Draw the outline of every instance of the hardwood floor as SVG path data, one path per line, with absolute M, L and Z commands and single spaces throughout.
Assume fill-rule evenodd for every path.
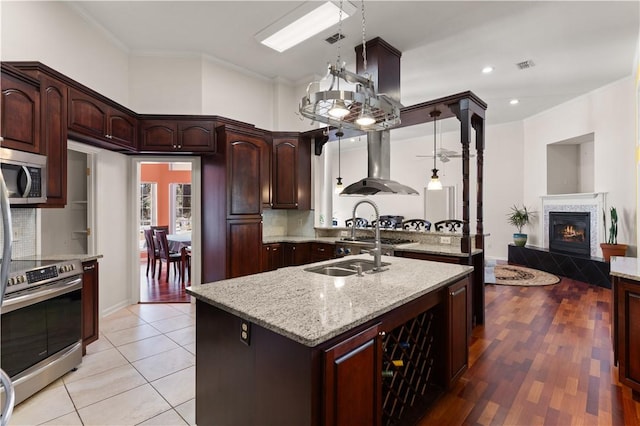
M 470 368 L 453 389 L 442 397 L 420 422 L 420 426 L 433 425 L 640 425 L 640 395 L 634 398 L 630 389 L 619 384 L 617 378 L 618 368 L 614 366 L 611 342 L 611 290 L 564 278 L 558 284 L 544 287 L 522 287 L 486 285 L 486 325 L 474 328 L 470 353 Z
M 190 296 L 186 294 L 185 287 L 190 285 L 190 279 L 186 280 L 185 284 L 182 283 L 177 274 L 174 273 L 172 265 L 168 284 L 166 280 L 167 267 L 163 263 L 162 274 L 158 279 L 156 270 L 156 276 L 152 277 L 151 271 L 149 271 L 149 277 L 146 276 L 146 256 L 140 260 L 140 303 L 190 303 Z

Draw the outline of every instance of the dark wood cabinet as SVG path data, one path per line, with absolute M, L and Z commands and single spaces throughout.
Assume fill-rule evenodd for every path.
M 279 243 L 272 243 L 263 245 L 262 266 L 262 272 L 275 270 L 284 266 L 284 260 L 283 245 Z
M 0 134 L 3 147 L 41 154 L 40 126 L 40 85 L 38 81 L 21 73 L 9 65 L 2 64 L 0 82 L 1 88 L 0 115 Z
M 295 209 L 308 210 L 310 206 L 310 149 L 311 143 L 307 140 L 299 138 L 297 134 L 273 133 L 272 171 L 272 207 L 282 209 Z
M 262 272 L 262 221 L 258 219 L 238 219 L 236 220 L 228 220 L 226 237 L 227 241 L 227 278 L 233 278 Z
M 215 138 L 215 124 L 214 120 L 202 119 L 199 120 L 195 118 L 182 120 L 171 117 L 161 117 L 157 116 L 154 118 L 144 118 L 141 120 L 140 133 L 140 152 L 154 152 L 193 153 L 214 153 L 216 145 Z
M 134 114 L 128 112 L 121 108 L 117 108 L 92 95 L 71 87 L 68 96 L 68 125 L 69 133 L 82 141 L 94 144 L 108 149 L 132 151 L 137 150 L 137 119 Z
M 95 259 L 87 262 L 83 262 L 82 309 L 82 346 L 83 354 L 86 354 L 86 346 L 99 338 L 99 301 L 98 296 L 99 292 L 98 269 L 98 263 Z
M 613 327 L 614 357 L 617 361 L 619 368 L 618 373 L 620 382 L 629 387 L 636 393 L 640 393 L 640 282 L 616 276 L 612 276 L 612 280 L 614 313 L 613 318 Z
M 298 266 L 310 263 L 311 261 L 311 243 L 306 242 L 304 243 L 283 243 L 283 260 L 284 266 Z
M 379 335 L 379 323 L 345 340 L 326 350 L 324 354 L 324 360 L 325 382 L 323 395 L 324 403 L 324 425 L 380 425 L 382 417 L 381 412 L 381 345 Z
M 41 134 L 43 149 L 43 154 L 47 156 L 47 170 L 48 174 L 47 187 L 47 202 L 40 207 L 65 207 L 67 199 L 67 86 L 62 82 L 41 73 L 39 77 L 41 85 L 40 97 L 41 101 Z
M 335 258 L 335 244 L 314 242 L 311 245 L 311 262 L 317 262 L 331 259 Z
M 464 279 L 447 288 L 447 330 L 448 334 L 447 363 L 447 372 L 448 386 L 451 387 L 456 380 L 465 372 L 468 366 L 468 347 L 469 341 L 468 328 L 471 305 L 471 301 L 469 293 L 469 279 Z
M 270 146 L 262 134 L 244 132 L 240 129 L 223 126 L 218 128 L 217 135 L 218 140 L 225 144 L 226 154 L 227 186 L 227 214 L 229 218 L 248 216 L 261 216 L 264 202 L 270 200 Z

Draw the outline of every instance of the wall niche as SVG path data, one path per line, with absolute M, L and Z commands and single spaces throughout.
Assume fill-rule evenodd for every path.
M 594 133 L 587 134 L 549 144 L 547 146 L 547 195 L 562 194 L 590 193 L 594 192 Z

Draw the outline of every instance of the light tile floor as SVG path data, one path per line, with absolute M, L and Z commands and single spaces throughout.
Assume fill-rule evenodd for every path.
M 100 321 L 100 339 L 87 347 L 87 353 L 77 371 L 69 373 L 15 407 L 9 425 L 195 425 L 195 304 L 145 304 L 128 306 Z

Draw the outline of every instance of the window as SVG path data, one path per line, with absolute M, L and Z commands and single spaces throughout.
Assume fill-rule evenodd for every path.
M 172 204 L 172 218 L 175 228 L 175 233 L 191 233 L 191 184 L 171 184 Z
M 145 242 L 143 230 L 149 228 L 149 226 L 156 224 L 157 218 L 157 184 L 149 182 L 140 184 L 140 210 L 139 237 L 141 250 L 144 250 L 144 242 Z

